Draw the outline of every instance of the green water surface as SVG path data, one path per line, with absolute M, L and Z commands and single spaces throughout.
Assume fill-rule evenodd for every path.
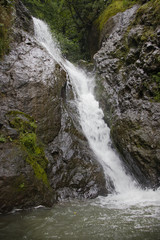
M 51 239 L 76 240 L 113 240 L 124 239 L 147 240 L 160 240 L 160 206 L 150 205 L 151 206 L 133 205 L 129 206 L 125 205 L 118 206 L 114 204 L 110 203 L 104 205 L 103 206 L 99 200 L 91 200 L 87 201 L 78 201 L 64 202 L 57 205 L 50 209 L 40 208 L 24 211 L 20 211 L 10 214 L 4 215 L 0 215 L 0 240 L 47 240 Z

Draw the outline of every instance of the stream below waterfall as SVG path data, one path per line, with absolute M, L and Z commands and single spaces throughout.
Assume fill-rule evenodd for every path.
M 132 197 L 130 202 L 113 202 L 107 198 L 98 197 L 98 199 L 81 201 L 65 202 L 58 204 L 51 209 L 38 208 L 38 209 L 28 211 L 12 213 L 12 214 L 0 216 L 0 239 L 7 240 L 47 240 L 51 239 L 74 240 L 123 240 L 127 239 L 144 240 L 160 240 L 160 204 L 155 202 L 141 202 L 132 202 Z
M 81 201 L 76 200 L 65 202 L 61 202 L 50 209 L 39 206 L 37 208 L 25 211 L 17 210 L 11 214 L 4 215 L 0 215 L 0 239 L 7 240 L 21 240 L 25 239 L 30 240 L 60 239 L 69 240 L 73 239 L 82 240 L 88 240 L 93 239 L 97 240 L 128 239 L 145 240 L 149 239 L 156 240 L 160 239 L 160 190 L 153 191 L 152 189 L 143 190 L 135 180 L 129 175 L 125 171 L 117 154 L 112 149 L 110 145 L 110 131 L 103 119 L 103 113 L 94 97 L 94 77 L 89 77 L 82 71 L 78 69 L 69 62 L 61 57 L 61 54 L 53 40 L 47 25 L 40 20 L 34 18 L 35 34 L 37 40 L 49 53 L 67 72 L 71 83 L 75 92 L 75 99 L 80 118 L 80 123 L 84 133 L 89 143 L 91 148 L 97 157 L 98 161 L 102 164 L 106 178 L 106 183 L 108 178 L 113 183 L 115 191 L 106 197 L 98 197 L 97 199 Z

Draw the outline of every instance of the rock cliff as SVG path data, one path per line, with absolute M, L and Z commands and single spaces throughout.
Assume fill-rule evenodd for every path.
M 105 120 L 109 125 L 111 129 L 111 136 L 115 145 L 121 154 L 129 169 L 144 186 L 156 187 L 160 186 L 160 47 L 160 21 L 159 17 L 160 5 L 159 1 L 148 1 L 143 6 L 136 5 L 124 12 L 118 13 L 107 21 L 103 34 L 102 42 L 100 50 L 94 56 L 97 71 L 100 76 L 97 81 L 96 93 L 105 114 Z
M 0 64 L 0 190 L 0 212 L 7 212 L 17 208 L 26 208 L 38 205 L 52 206 L 57 201 L 68 198 L 93 198 L 100 194 L 107 194 L 106 185 L 102 168 L 97 162 L 93 153 L 89 147 L 78 120 L 78 113 L 75 106 L 73 92 L 66 72 L 35 39 L 32 17 L 21 1 L 16 0 L 13 12 L 13 25 L 11 29 L 11 41 L 9 54 L 4 56 Z M 156 187 L 160 186 L 160 56 L 160 36 L 159 15 L 160 7 L 159 0 L 149 1 L 142 6 L 136 5 L 129 9 L 110 18 L 104 26 L 103 33 L 100 37 L 101 43 L 101 48 L 94 56 L 97 74 L 97 81 L 96 94 L 105 113 L 105 120 L 111 128 L 111 135 L 114 144 L 120 153 L 128 170 L 145 186 Z
M 25 208 L 35 206 L 41 204 L 47 206 L 51 206 L 58 200 L 66 198 L 91 198 L 106 193 L 105 181 L 103 172 L 101 166 L 96 162 L 94 154 L 90 150 L 86 140 L 77 121 L 78 114 L 73 103 L 74 98 L 72 89 L 67 79 L 67 74 L 61 66 L 55 62 L 42 46 L 37 43 L 33 35 L 33 22 L 29 12 L 19 0 L 15 0 L 15 9 L 13 12 L 12 41 L 10 45 L 10 53 L 4 57 L 0 64 L 0 169 L 0 212 L 7 212 L 17 208 Z

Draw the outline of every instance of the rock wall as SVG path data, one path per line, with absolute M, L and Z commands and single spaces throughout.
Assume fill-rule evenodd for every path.
M 86 140 L 77 121 L 78 114 L 75 109 L 72 89 L 67 79 L 67 74 L 36 41 L 33 35 L 33 21 L 28 11 L 19 0 L 16 1 L 14 16 L 14 24 L 12 28 L 12 40 L 10 53 L 4 57 L 0 64 L 0 166 L 0 212 L 7 212 L 17 208 L 25 208 L 41 204 L 47 206 L 51 206 L 58 200 L 66 198 L 91 198 L 101 194 L 106 194 L 106 189 L 104 175 L 101 166 L 96 162 L 94 154 L 90 150 Z
M 105 114 L 105 119 L 111 129 L 111 136 L 115 145 L 121 154 L 128 168 L 144 186 L 156 187 L 160 186 L 160 71 L 160 34 L 159 17 L 160 6 L 159 1 L 149 1 L 140 7 L 136 5 L 122 13 L 120 13 L 109 19 L 105 26 L 105 33 L 102 40 L 102 44 L 101 48 L 94 56 L 97 71 L 100 76 L 97 81 L 96 93 Z

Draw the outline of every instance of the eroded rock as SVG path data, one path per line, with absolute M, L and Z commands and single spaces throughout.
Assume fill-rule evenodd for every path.
M 119 13 L 110 19 L 113 25 L 110 29 L 108 21 L 105 27 L 105 35 L 103 36 L 102 47 L 94 57 L 97 70 L 101 77 L 97 81 L 97 95 L 105 114 L 105 119 L 111 129 L 111 136 L 116 146 L 123 156 L 130 170 L 144 186 L 158 187 L 160 183 L 160 112 L 159 85 L 160 78 L 159 77 L 160 55 L 159 28 L 159 24 L 155 17 L 155 14 L 159 8 L 158 2 L 153 3 L 149 2 L 140 8 L 136 5 L 123 13 Z
M 67 74 L 63 68 L 57 63 L 53 59 L 48 53 L 36 40 L 33 35 L 33 22 L 29 13 L 19 0 L 16 0 L 16 12 L 18 15 L 14 25 L 12 34 L 13 38 L 10 53 L 4 56 L 3 60 L 0 64 L 0 163 L 1 167 L 0 172 L 0 212 L 6 212 L 10 211 L 14 208 L 26 208 L 38 205 L 52 206 L 58 200 L 66 198 L 91 198 L 95 197 L 99 194 L 106 194 L 106 189 L 104 175 L 102 169 L 96 161 L 93 153 L 89 150 L 89 146 L 78 123 L 78 114 L 75 109 L 73 92 L 67 79 Z M 69 107 L 71 103 L 72 107 Z

